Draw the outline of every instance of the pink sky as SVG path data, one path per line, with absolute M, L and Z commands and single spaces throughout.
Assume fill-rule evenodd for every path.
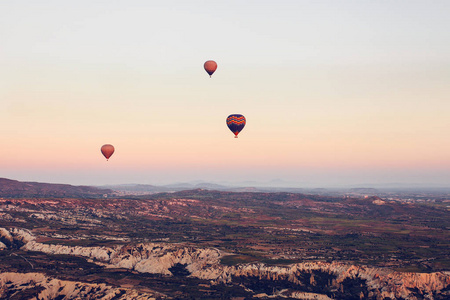
M 15 179 L 83 184 L 126 183 L 150 183 L 196 180 L 270 180 L 276 178 L 313 185 L 348 184 L 367 182 L 422 182 L 448 186 L 450 165 L 450 84 L 450 41 L 448 35 L 450 5 L 448 1 L 435 1 L 433 6 L 423 3 L 357 3 L 350 1 L 299 2 L 295 1 L 265 2 L 257 8 L 234 1 L 224 4 L 195 1 L 187 5 L 183 2 L 154 4 L 143 1 L 104 4 L 79 1 L 73 3 L 25 1 L 27 5 L 10 2 L 0 4 L 0 32 L 0 128 L 2 136 L 0 151 L 0 176 Z M 248 123 L 237 140 L 225 125 L 225 118 L 232 113 L 244 114 Z M 104 160 L 99 149 L 105 143 L 112 143 L 117 150 L 108 163 Z M 203 62 L 210 59 L 217 61 L 218 69 L 211 79 L 203 69 Z

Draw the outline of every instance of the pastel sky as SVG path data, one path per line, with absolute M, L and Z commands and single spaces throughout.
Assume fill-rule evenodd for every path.
M 444 186 L 450 184 L 450 1 L 370 1 L 366 0 L 342 1 L 333 0 L 315 1 L 211 1 L 92 1 L 36 1 L 6 0 L 0 3 L 0 177 L 22 180 L 77 184 L 140 183 L 156 184 L 194 180 L 219 181 L 266 181 L 278 179 L 294 182 L 300 187 L 388 183 L 392 182 Z M 238 139 L 234 139 L 224 120 L 232 113 L 244 114 L 248 122 Z M 219 64 L 216 72 L 211 79 L 203 69 L 203 63 L 211 58 Z M 117 150 L 107 163 L 99 148 L 106 143 L 113 144 Z

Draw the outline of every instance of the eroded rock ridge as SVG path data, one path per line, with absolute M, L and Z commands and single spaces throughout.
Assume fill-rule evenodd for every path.
M 52 254 L 64 254 L 84 257 L 108 268 L 124 268 L 143 273 L 161 274 L 171 276 L 175 267 L 184 267 L 189 276 L 210 281 L 213 284 L 238 284 L 260 296 L 275 294 L 301 299 L 346 299 L 346 295 L 358 295 L 362 299 L 436 299 L 445 299 L 450 296 L 450 276 L 449 272 L 419 273 L 397 272 L 389 269 L 358 266 L 335 262 L 334 263 L 316 262 L 301 263 L 284 266 L 271 266 L 260 263 L 244 264 L 229 266 L 221 264 L 220 260 L 224 253 L 214 248 L 198 248 L 181 244 L 153 243 L 146 243 L 123 245 L 112 247 L 77 247 L 40 243 L 36 241 L 28 230 L 0 228 L 1 241 L 8 247 L 23 244 L 20 249 L 30 251 L 36 251 Z M 277 289 L 277 284 L 290 287 L 288 289 Z

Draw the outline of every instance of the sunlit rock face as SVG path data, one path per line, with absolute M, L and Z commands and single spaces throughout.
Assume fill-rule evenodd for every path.
M 220 253 L 217 249 L 199 249 L 191 247 L 186 247 L 163 244 L 148 243 L 146 244 L 140 244 L 130 247 L 131 246 L 122 247 L 110 261 L 113 266 L 120 267 L 128 267 L 140 272 L 155 273 L 170 275 L 172 274 L 169 269 L 178 264 L 186 265 L 187 270 L 192 274 L 198 271 L 219 263 Z
M 12 228 L 10 231 L 15 240 L 17 240 L 25 244 L 26 243 L 33 241 L 35 238 L 29 230 L 25 229 Z
M 8 299 L 13 296 L 17 299 L 30 299 L 29 296 L 34 294 L 34 299 L 39 299 L 43 300 L 52 299 L 142 299 L 156 299 L 153 294 L 138 292 L 134 290 L 121 288 L 117 288 L 103 284 L 90 284 L 72 281 L 65 281 L 51 278 L 39 273 L 0 273 L 0 299 Z
M 208 268 L 210 266 L 219 264 L 220 254 L 219 250 L 215 249 L 199 249 L 191 247 L 185 247 L 178 245 L 148 243 L 131 246 L 118 246 L 113 248 L 107 247 L 74 247 L 61 245 L 43 244 L 32 241 L 25 244 L 22 248 L 23 250 L 36 251 L 52 254 L 58 254 L 75 255 L 93 259 L 99 262 L 106 263 L 106 267 L 131 269 L 140 272 L 157 274 L 172 275 L 169 269 L 178 264 L 186 265 L 187 270 L 195 276 L 195 273 Z
M 124 268 L 144 273 L 161 274 L 171 276 L 174 266 L 182 265 L 191 277 L 208 280 L 214 284 L 238 284 L 244 286 L 250 290 L 259 289 L 265 292 L 254 294 L 261 296 L 273 292 L 260 286 L 265 283 L 269 286 L 277 283 L 281 286 L 290 285 L 289 291 L 277 291 L 283 295 L 291 298 L 306 299 L 347 299 L 348 295 L 358 294 L 360 299 L 422 299 L 450 299 L 450 274 L 445 272 L 421 273 L 398 272 L 385 268 L 375 268 L 338 263 L 313 262 L 293 264 L 286 266 L 271 266 L 260 263 L 246 264 L 240 264 L 233 266 L 227 266 L 220 263 L 220 258 L 224 255 L 218 249 L 208 248 L 198 248 L 180 244 L 150 243 L 144 243 L 133 245 L 124 245 L 113 247 L 74 247 L 59 245 L 44 244 L 36 242 L 28 231 L 0 229 L 4 240 L 14 243 L 15 239 L 25 242 L 21 250 L 38 251 L 51 254 L 63 254 L 80 256 L 91 259 L 95 262 L 109 268 Z
M 346 264 L 316 262 L 312 263 L 296 264 L 284 267 L 276 266 L 267 266 L 263 264 L 251 264 L 228 267 L 222 267 L 223 273 L 216 277 L 217 273 L 213 274 L 205 270 L 200 274 L 200 277 L 228 282 L 232 281 L 241 280 L 244 278 L 255 278 L 259 280 L 274 281 L 286 281 L 291 282 L 299 286 L 309 286 L 312 291 L 324 290 L 329 292 L 338 291 L 337 295 L 343 295 L 346 289 L 353 288 L 356 284 L 361 286 L 359 293 L 363 299 L 402 299 L 416 299 L 411 290 L 419 290 L 421 294 L 425 296 L 429 299 L 433 299 L 435 294 L 450 296 L 448 289 L 450 285 L 450 277 L 448 273 L 440 272 L 432 273 L 428 274 L 424 273 L 405 273 L 395 272 L 389 269 L 373 268 L 354 266 Z
M 101 261 L 110 261 L 110 256 L 115 250 L 110 248 L 104 247 L 88 247 L 74 246 L 76 247 L 69 246 L 38 243 L 34 241 L 32 241 L 25 244 L 21 249 L 25 250 L 42 252 L 50 254 L 58 254 L 73 255 L 85 257 L 95 259 Z
M 34 237 L 29 230 L 23 229 L 19 229 L 15 228 L 8 230 L 4 228 L 0 228 L 0 242 L 4 244 L 8 249 L 14 248 L 18 248 L 24 245 L 29 242 L 34 240 Z
M 0 239 L 4 241 L 5 242 L 9 242 L 11 244 L 13 242 L 13 238 L 10 232 L 4 228 L 0 228 Z

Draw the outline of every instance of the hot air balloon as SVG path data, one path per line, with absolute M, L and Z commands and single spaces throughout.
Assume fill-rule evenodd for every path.
M 227 117 L 226 122 L 229 129 L 235 134 L 235 138 L 237 138 L 239 133 L 244 127 L 246 123 L 246 120 L 244 116 L 240 114 L 232 114 Z
M 217 64 L 216 62 L 212 60 L 209 60 L 204 63 L 204 67 L 205 71 L 210 75 L 210 78 L 214 72 L 215 72 L 217 68 Z
M 107 160 L 111 157 L 114 152 L 115 149 L 114 148 L 111 144 L 106 144 L 102 146 L 101 149 L 102 154 L 104 155 Z

